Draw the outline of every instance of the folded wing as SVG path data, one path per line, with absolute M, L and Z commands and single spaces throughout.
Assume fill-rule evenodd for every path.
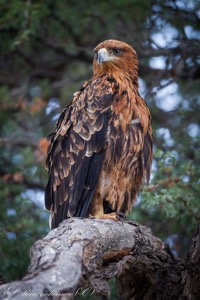
M 51 136 L 51 143 L 48 150 L 48 154 L 46 164 L 49 174 L 49 178 L 45 193 L 45 204 L 47 209 L 51 211 L 52 223 L 51 228 L 57 227 L 62 220 L 72 216 L 81 217 L 86 217 L 88 214 L 88 209 L 95 192 L 102 165 L 107 144 L 106 139 L 107 130 L 110 112 L 110 104 L 112 100 L 112 91 L 110 87 L 97 80 L 88 85 L 63 112 L 58 120 L 56 130 Z

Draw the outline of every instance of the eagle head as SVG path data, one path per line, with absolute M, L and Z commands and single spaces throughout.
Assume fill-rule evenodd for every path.
M 124 42 L 116 40 L 107 40 L 102 42 L 94 48 L 94 54 L 93 67 L 94 75 L 100 76 L 108 74 L 115 77 L 116 74 L 123 73 L 123 76 L 130 76 L 136 78 L 138 75 L 138 61 L 136 52 L 131 46 Z

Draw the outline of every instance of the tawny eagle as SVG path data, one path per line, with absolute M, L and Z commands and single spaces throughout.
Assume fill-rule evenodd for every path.
M 151 115 L 146 103 L 138 93 L 138 61 L 136 53 L 132 47 L 122 41 L 112 40 L 106 40 L 98 45 L 94 50 L 93 75 L 89 82 L 85 83 L 79 92 L 75 93 L 72 102 L 63 111 L 56 125 L 55 131 L 50 136 L 51 140 L 48 150 L 46 165 L 49 175 L 45 196 L 45 204 L 47 209 L 51 211 L 51 228 L 57 227 L 62 220 L 72 217 L 88 217 L 116 219 L 119 212 L 126 214 L 130 211 L 142 183 L 149 180 L 152 157 L 152 136 Z

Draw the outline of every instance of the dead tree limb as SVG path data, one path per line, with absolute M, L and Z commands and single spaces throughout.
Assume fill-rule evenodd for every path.
M 16 281 L 2 285 L 0 288 L 0 299 L 22 300 L 23 296 L 27 299 L 62 299 L 69 300 L 74 299 L 77 292 L 82 288 L 92 288 L 96 294 L 105 295 L 109 295 L 110 291 L 107 281 L 112 277 L 116 278 L 119 291 L 120 299 L 124 300 L 161 299 L 190 299 L 194 300 L 199 299 L 200 288 L 198 284 L 199 276 L 199 256 L 198 246 L 200 242 L 199 236 L 200 232 L 199 227 L 194 238 L 194 242 L 186 262 L 175 257 L 170 250 L 161 240 L 154 236 L 149 229 L 135 222 L 124 223 L 107 220 L 84 219 L 72 218 L 62 222 L 59 228 L 50 231 L 48 235 L 34 244 L 31 250 L 31 262 L 27 275 L 20 281 Z M 191 278 L 190 273 L 195 264 L 195 278 Z M 190 286 L 195 282 L 196 288 Z

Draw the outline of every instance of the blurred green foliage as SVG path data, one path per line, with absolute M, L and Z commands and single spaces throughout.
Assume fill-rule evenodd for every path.
M 199 214 L 200 208 L 199 193 L 200 162 L 199 141 L 199 114 L 200 108 L 199 87 L 200 83 L 199 50 L 200 27 L 199 16 L 200 7 L 197 1 L 144 0 L 86 1 L 50 1 L 8 1 L 0 0 L 0 69 L 0 237 L 1 241 L 0 250 L 0 279 L 5 280 L 20 278 L 25 274 L 29 260 L 29 250 L 34 241 L 44 236 L 48 230 L 48 214 L 42 205 L 43 197 L 47 176 L 44 165 L 46 145 L 44 138 L 53 128 L 60 112 L 71 100 L 73 95 L 92 74 L 92 50 L 97 44 L 105 39 L 115 38 L 129 43 L 136 49 L 139 59 L 140 91 L 147 102 L 152 114 L 154 133 L 154 159 L 151 180 L 148 186 L 144 186 L 137 203 L 129 217 L 151 227 L 154 233 L 166 241 L 177 255 L 183 256 L 187 253 Z

